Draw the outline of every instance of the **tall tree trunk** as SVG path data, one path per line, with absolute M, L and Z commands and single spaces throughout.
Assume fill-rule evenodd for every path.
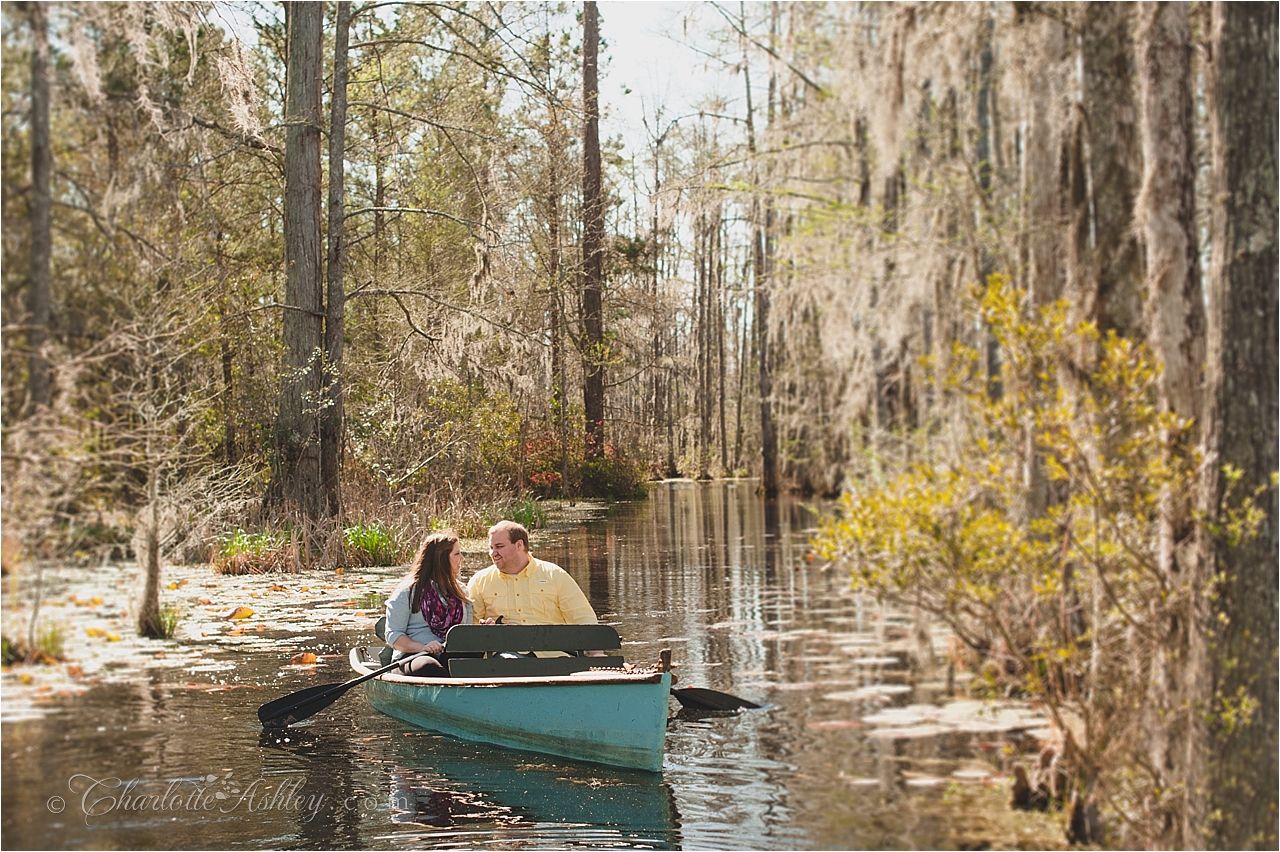
M 769 333 L 772 248 L 770 244 L 773 220 L 772 205 L 761 201 L 758 177 L 751 205 L 751 240 L 754 300 L 755 344 L 757 358 L 762 460 L 761 475 L 761 490 L 766 499 L 776 497 L 778 492 L 778 445 L 776 425 L 774 418 L 773 382 Z M 743 68 L 746 98 L 746 123 L 749 150 L 752 156 L 756 156 L 757 146 L 749 67 L 744 46 Z M 776 1 L 771 14 L 772 26 L 771 35 L 776 37 L 779 13 Z M 774 89 L 777 76 L 771 74 L 770 91 Z
M 1209 291 L 1206 447 L 1208 457 L 1243 472 L 1231 502 L 1264 486 L 1279 466 L 1277 376 L 1280 371 L 1277 278 L 1280 271 L 1277 242 L 1277 99 L 1277 6 L 1273 4 L 1215 3 L 1212 8 L 1210 116 L 1212 143 L 1211 196 L 1214 200 Z M 1219 849 L 1275 848 L 1277 844 L 1277 643 L 1277 554 L 1279 550 L 1277 492 L 1270 488 L 1261 499 L 1266 515 L 1256 538 L 1234 548 L 1208 539 L 1209 571 L 1223 577 L 1215 603 L 1218 629 L 1213 650 L 1215 694 L 1234 701 L 1245 695 L 1257 704 L 1248 723 L 1235 727 L 1219 721 L 1207 750 L 1211 755 L 1208 812 L 1220 815 L 1210 844 Z M 1217 465 L 1209 465 L 1205 498 L 1210 518 L 1224 508 L 1225 486 Z
M 559 448 L 560 489 L 562 497 L 568 484 L 568 451 L 569 443 L 566 389 L 565 336 L 564 321 L 560 198 L 561 194 L 559 158 L 563 151 L 560 120 L 553 110 L 544 134 L 548 158 L 548 178 L 549 188 L 547 200 L 548 242 L 547 276 L 548 280 L 548 304 L 551 344 L 552 409 L 557 421 Z
M 286 287 L 283 326 L 285 361 L 280 388 L 272 477 L 267 501 L 282 508 L 299 510 L 310 521 L 324 516 L 325 506 L 321 474 L 316 405 L 321 391 L 323 324 L 320 207 L 321 185 L 320 132 L 320 97 L 323 3 L 300 2 L 287 5 L 288 59 L 286 97 L 285 206 L 285 241 Z
M 604 447 L 604 345 L 602 303 L 604 246 L 604 207 L 599 132 L 597 61 L 599 34 L 596 2 L 584 2 L 583 87 L 584 115 L 583 145 L 584 151 L 583 199 L 584 214 L 583 249 L 582 321 L 583 325 L 584 407 L 587 437 L 586 453 L 589 458 L 600 457 Z
M 1139 10 L 1138 59 L 1142 88 L 1142 145 L 1146 174 L 1138 202 L 1138 219 L 1146 255 L 1147 322 L 1150 345 L 1163 370 L 1158 392 L 1160 406 L 1193 424 L 1184 432 L 1169 436 L 1174 447 L 1193 444 L 1202 408 L 1205 321 L 1195 225 L 1193 128 L 1190 30 L 1187 6 L 1180 3 L 1142 3 Z M 1202 716 L 1210 683 L 1200 626 L 1207 580 L 1195 555 L 1190 499 L 1184 494 L 1162 494 L 1158 569 L 1179 610 L 1152 651 L 1152 675 L 1149 708 L 1152 715 L 1150 757 L 1162 798 L 1153 804 L 1160 829 L 1155 842 L 1173 848 L 1198 845 L 1198 828 L 1205 823 L 1201 797 L 1205 767 Z
M 327 291 L 324 331 L 325 363 L 325 407 L 320 425 L 321 471 L 328 513 L 332 518 L 342 515 L 341 473 L 344 443 L 344 410 L 343 377 L 345 306 L 345 287 L 344 276 L 346 249 L 344 237 L 345 173 L 345 139 L 347 104 L 348 46 L 351 11 L 351 2 L 338 2 L 336 10 L 332 100 L 329 141 L 328 234 L 326 277 Z
M 50 320 L 51 258 L 51 184 L 52 162 L 50 127 L 50 51 L 48 37 L 47 7 L 43 2 L 26 3 L 32 32 L 30 141 L 32 154 L 31 235 L 28 305 L 29 384 L 27 405 L 29 411 L 49 406 L 51 390 L 51 368 L 45 352 Z
M 726 373 L 724 287 L 724 278 L 725 266 L 724 259 L 725 225 L 718 209 L 717 222 L 717 249 L 715 257 L 715 273 L 713 277 L 716 339 L 717 386 L 716 393 L 718 408 L 718 427 L 719 431 L 721 476 L 725 475 L 730 469 L 726 423 Z
M 1028 268 L 1026 272 L 1026 288 L 1036 306 L 1047 305 L 1059 297 L 1063 290 L 1064 253 L 1063 249 L 1062 154 L 1067 134 L 1063 114 L 1062 93 L 1055 84 L 1066 49 L 1066 35 L 1062 23 L 1047 14 L 1039 14 L 1028 30 L 1033 33 L 1038 49 L 1031 54 L 1027 85 L 1028 116 L 1022 178 L 1026 210 Z
M 1087 7 L 1082 35 L 1083 81 L 1082 104 L 1087 130 L 1092 189 L 1094 247 L 1084 273 L 1093 279 L 1085 282 L 1084 300 L 1102 332 L 1113 330 L 1125 337 L 1142 336 L 1142 278 L 1141 255 L 1133 222 L 1134 201 L 1141 177 L 1141 163 L 1134 92 L 1131 27 L 1134 12 L 1133 3 L 1090 2 Z
M 699 215 L 695 225 L 695 237 L 696 297 L 695 314 L 697 318 L 696 333 L 696 374 L 698 427 L 697 450 L 698 463 L 697 479 L 710 479 L 711 410 L 710 385 L 711 366 L 710 361 L 711 310 L 710 297 L 714 250 L 712 233 L 714 226 L 705 208 Z
M 148 467 L 147 476 L 148 503 L 144 515 L 140 517 L 142 545 L 139 556 L 144 575 L 144 585 L 139 607 L 137 626 L 138 633 L 141 637 L 159 639 L 166 638 L 161 615 L 159 596 L 161 568 L 159 488 L 160 466 L 154 459 L 153 437 L 149 430 L 154 424 L 148 423 L 149 433 L 145 442 Z

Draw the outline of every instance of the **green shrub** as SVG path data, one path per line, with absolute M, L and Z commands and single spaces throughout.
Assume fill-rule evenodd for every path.
M 1000 394 L 990 393 L 980 348 L 956 346 L 946 380 L 958 415 L 905 464 L 869 476 L 840 499 L 839 516 L 825 520 L 814 544 L 820 554 L 849 568 L 854 587 L 939 617 L 978 659 L 984 694 L 1020 694 L 1037 700 L 1066 739 L 1060 765 L 1084 800 L 1098 802 L 1125 824 L 1147 824 L 1150 808 L 1176 807 L 1176 792 L 1160 788 L 1160 775 L 1144 769 L 1151 755 L 1154 684 L 1160 659 L 1177 659 L 1179 640 L 1195 622 L 1193 608 L 1210 590 L 1194 587 L 1195 572 L 1162 569 L 1160 547 L 1173 496 L 1194 494 L 1205 458 L 1184 439 L 1190 425 L 1159 406 L 1159 365 L 1142 344 L 1071 321 L 1066 301 L 1036 310 L 999 275 L 979 294 L 982 317 L 1001 347 Z M 1221 529 L 1204 531 L 1234 543 L 1254 535 L 1263 513 L 1249 494 L 1223 513 Z M 1161 728 L 1175 736 L 1208 710 L 1188 701 L 1162 713 Z M 1251 713 L 1243 697 L 1214 695 L 1218 721 Z M 1227 469 L 1226 481 L 1237 482 L 1237 472 Z
M 600 456 L 583 460 L 581 468 L 581 495 L 588 497 L 598 497 L 613 500 L 640 499 L 645 497 L 647 476 L 643 466 L 626 457 L 611 444 L 606 443 Z
M 358 524 L 344 530 L 344 554 L 348 563 L 365 566 L 393 566 L 401 563 L 401 549 L 399 532 L 378 522 L 367 524 Z

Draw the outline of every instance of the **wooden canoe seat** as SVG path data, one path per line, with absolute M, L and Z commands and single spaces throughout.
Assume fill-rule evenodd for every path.
M 517 677 L 562 676 L 594 668 L 622 668 L 624 661 L 622 656 L 505 657 L 496 655 L 506 652 L 559 651 L 572 655 L 587 651 L 620 649 L 621 641 L 615 629 L 606 625 L 458 625 L 450 629 L 445 644 L 447 653 L 485 653 L 483 658 L 456 658 L 449 661 L 450 674 L 455 677 Z

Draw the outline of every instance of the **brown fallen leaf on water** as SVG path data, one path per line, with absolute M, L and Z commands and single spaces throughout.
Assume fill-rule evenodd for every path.
M 317 663 L 317 656 L 311 652 L 305 652 L 294 655 L 291 659 L 291 663 L 301 665 L 312 665 Z
M 66 673 L 71 677 L 79 677 L 83 675 L 83 671 L 79 665 L 71 664 L 66 667 Z
M 240 620 L 249 618 L 254 614 L 254 610 L 247 606 L 242 605 L 234 608 L 234 609 L 222 616 L 222 620 Z
M 269 587 L 268 591 L 279 592 L 288 591 L 287 587 L 280 585 L 276 584 Z
M 244 635 L 246 628 L 240 627 L 228 631 L 227 635 L 232 636 Z
M 197 603 L 200 605 L 207 606 L 212 604 L 211 599 L 203 597 L 198 599 Z

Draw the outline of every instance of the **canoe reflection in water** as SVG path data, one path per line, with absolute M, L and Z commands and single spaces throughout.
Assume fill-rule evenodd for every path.
M 630 840 L 642 840 L 659 848 L 680 847 L 679 820 L 672 791 L 659 774 L 512 751 L 461 741 L 424 731 L 398 738 L 395 749 L 397 766 L 390 770 L 392 821 L 441 828 L 500 826 L 574 826 L 578 834 L 585 828 Z
M 440 778 L 409 770 L 392 771 L 391 822 L 418 824 L 441 828 L 470 823 L 504 822 L 511 824 L 520 822 L 522 818 L 511 809 L 486 802 L 481 792 L 463 792 L 429 786 L 440 782 Z

